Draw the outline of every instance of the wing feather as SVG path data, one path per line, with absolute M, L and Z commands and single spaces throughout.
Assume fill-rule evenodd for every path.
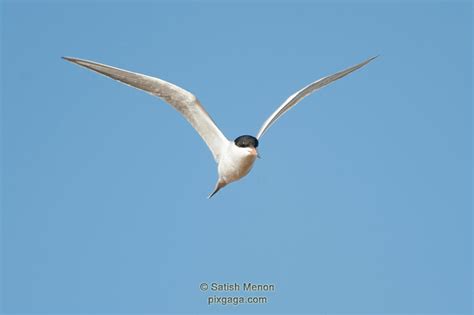
M 185 117 L 186 120 L 191 124 L 208 146 L 214 157 L 217 163 L 222 150 L 228 142 L 228 140 L 219 129 L 200 103 L 198 99 L 191 93 L 169 82 L 153 77 L 138 73 L 128 71 L 91 61 L 68 57 L 62 57 L 66 60 L 133 87 L 147 92 L 160 98 L 172 106 Z
M 293 94 L 266 120 L 260 129 L 258 133 L 256 138 L 260 139 L 263 135 L 269 128 L 272 125 L 284 114 L 290 109 L 294 106 L 305 97 L 309 95 L 319 89 L 339 79 L 364 66 L 378 56 L 375 56 L 363 62 L 351 67 L 331 75 L 322 78 L 308 85 L 302 89 Z

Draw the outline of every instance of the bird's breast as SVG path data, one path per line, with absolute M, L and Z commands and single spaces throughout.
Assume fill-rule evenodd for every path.
M 243 177 L 248 174 L 252 167 L 257 157 L 257 153 L 256 149 L 252 148 L 244 148 L 238 147 L 231 143 L 227 149 L 221 157 L 218 165 L 218 169 L 219 177 L 224 179 L 228 183 L 235 181 Z

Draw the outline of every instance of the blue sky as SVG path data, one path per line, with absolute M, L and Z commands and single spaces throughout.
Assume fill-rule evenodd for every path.
M 471 314 L 472 274 L 472 128 L 472 4 L 466 1 L 374 2 L 219 2 L 2 1 L 2 25 L 2 304 L 4 313 L 148 313 L 254 313 Z M 379 58 L 360 70 L 303 100 L 271 128 L 260 143 L 261 158 L 246 178 L 223 189 L 211 200 L 206 199 L 216 181 L 216 167 L 208 148 L 182 117 L 162 101 L 60 60 L 61 55 L 84 58 L 159 77 L 194 92 L 221 129 L 231 139 L 243 134 L 255 134 L 263 122 L 287 97 L 306 84 L 378 54 Z M 207 305 L 208 296 L 250 296 L 245 292 L 201 292 L 200 283 L 274 283 L 275 292 L 252 294 L 268 298 L 266 305 Z

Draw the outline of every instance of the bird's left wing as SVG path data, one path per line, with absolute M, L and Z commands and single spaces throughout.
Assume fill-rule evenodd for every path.
M 66 60 L 79 65 L 123 83 L 149 93 L 162 99 L 180 112 L 199 134 L 208 146 L 217 163 L 222 150 L 228 144 L 228 140 L 219 129 L 209 115 L 202 106 L 197 98 L 191 93 L 173 84 L 163 80 L 145 75 L 128 71 L 102 64 L 86 60 L 68 57 L 62 57 Z
M 264 123 L 258 133 L 256 137 L 258 140 L 263 135 L 274 122 L 295 105 L 305 97 L 309 95 L 319 89 L 339 79 L 364 66 L 378 56 L 376 56 L 367 60 L 356 65 L 331 75 L 327 76 L 316 81 L 312 83 L 290 96 Z

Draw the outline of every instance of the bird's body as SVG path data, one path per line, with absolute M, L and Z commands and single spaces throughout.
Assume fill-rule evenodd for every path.
M 312 83 L 290 96 L 263 124 L 256 137 L 248 135 L 239 136 L 233 141 L 226 138 L 193 94 L 173 84 L 163 80 L 145 75 L 124 70 L 90 61 L 74 58 L 62 57 L 67 60 L 111 78 L 159 97 L 175 108 L 194 128 L 208 146 L 217 164 L 218 178 L 214 191 L 210 194 L 209 198 L 225 186 L 246 176 L 252 168 L 258 156 L 257 148 L 259 144 L 259 140 L 268 129 L 275 121 L 306 96 L 328 84 L 343 77 L 365 65 L 376 57 L 373 57 L 357 65 L 318 80 Z
M 234 142 L 230 141 L 229 142 L 218 162 L 218 182 L 214 191 L 211 196 L 226 185 L 238 180 L 247 175 L 253 167 L 258 155 L 257 149 L 252 147 L 238 147 Z

